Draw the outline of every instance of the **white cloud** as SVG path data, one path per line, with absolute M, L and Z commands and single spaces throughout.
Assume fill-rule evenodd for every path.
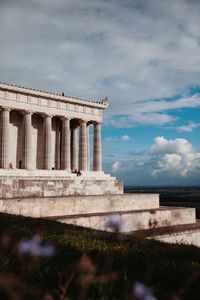
M 158 137 L 160 136 L 156 137 L 155 136 L 154 142 L 155 140 L 155 144 L 152 145 L 149 150 L 149 153 L 154 154 L 159 154 L 163 153 L 174 154 L 172 153 L 184 154 L 192 152 L 192 146 L 186 139 L 178 138 L 174 139 L 176 140 L 168 140 L 163 137 Z
M 113 174 L 114 173 L 118 171 L 121 165 L 122 164 L 118 161 L 117 160 L 114 164 L 113 162 L 112 169 Z
M 149 154 L 154 155 L 155 157 L 155 165 L 151 175 L 157 175 L 160 173 L 167 173 L 173 176 L 189 176 L 195 172 L 200 171 L 200 152 L 194 151 L 192 145 L 185 139 L 178 138 L 174 140 L 168 140 L 163 137 L 157 137 L 154 139 L 155 143 L 149 148 Z
M 134 127 L 138 125 L 155 125 L 159 126 L 173 123 L 177 118 L 171 116 L 167 114 L 161 113 L 157 113 L 143 114 L 138 113 L 130 115 L 129 115 L 116 118 L 108 118 L 106 124 L 118 128 L 130 128 Z
M 122 138 L 123 141 L 127 141 L 131 139 L 128 135 L 123 135 Z
M 177 129 L 177 130 L 181 132 L 192 132 L 194 128 L 196 128 L 200 127 L 200 123 L 197 123 L 191 122 L 187 125 L 178 126 Z
M 118 140 L 116 137 L 108 137 L 104 139 L 106 140 L 104 141 L 109 142 L 114 142 Z
M 200 152 L 194 149 L 192 145 L 188 140 L 179 138 L 170 140 L 163 137 L 156 137 L 153 144 L 146 150 L 138 152 L 133 151 L 128 153 L 113 163 L 113 157 L 108 157 L 105 163 L 105 171 L 110 173 L 110 170 L 115 171 L 115 175 L 118 179 L 122 179 L 125 183 L 125 185 L 150 185 L 154 186 L 161 185 L 199 185 L 200 179 Z
M 195 95 L 196 96 L 193 96 L 183 97 L 177 100 L 161 100 L 163 99 L 152 101 L 147 101 L 134 104 L 134 112 L 142 113 L 147 112 L 149 113 L 154 112 L 159 112 L 177 109 L 185 108 L 189 108 L 200 107 L 200 97 Z
M 104 140 L 107 142 L 112 142 L 121 141 L 119 140 L 127 141 L 131 139 L 130 136 L 126 135 L 124 135 L 120 137 L 106 137 Z

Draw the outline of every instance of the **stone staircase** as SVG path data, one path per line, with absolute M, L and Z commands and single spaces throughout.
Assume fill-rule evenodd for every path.
M 140 194 L 116 194 L 81 196 L 41 197 L 39 197 L 0 199 L 0 211 L 9 213 L 55 220 L 63 223 L 72 224 L 80 226 L 92 228 L 98 230 L 111 231 L 114 229 L 108 225 L 110 219 L 116 219 L 118 223 L 119 229 L 122 233 L 138 235 L 150 239 L 154 239 L 171 243 L 181 243 L 192 244 L 200 247 L 200 222 L 196 221 L 195 212 L 195 208 L 167 207 L 159 207 L 159 194 Z
M 123 183 L 115 178 L 103 172 L 82 172 L 80 176 L 65 170 L 35 170 L 13 169 L 0 169 L 0 198 L 16 198 L 39 197 L 58 197 L 74 195 L 74 196 L 93 195 L 123 194 Z

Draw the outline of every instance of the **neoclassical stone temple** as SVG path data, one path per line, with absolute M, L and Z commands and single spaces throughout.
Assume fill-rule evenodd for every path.
M 90 171 L 91 152 L 93 157 L 92 171 L 102 171 L 101 136 L 102 112 L 108 105 L 108 99 L 106 98 L 100 102 L 89 101 L 35 90 L 1 83 L 0 86 L 0 110 L 1 115 L 0 128 L 0 168 L 7 169 L 9 168 L 33 170 L 39 169 L 52 170 L 72 170 L 79 169 L 83 171 Z M 89 138 L 89 130 L 93 126 L 93 151 L 90 151 Z
M 0 197 L 12 198 L 13 197 L 59 196 L 74 195 L 119 194 L 123 194 L 123 184 L 119 181 L 102 171 L 101 134 L 102 115 L 103 111 L 108 105 L 108 98 L 98 102 L 85 100 L 52 93 L 36 90 L 3 83 L 0 83 L 0 183 L 1 187 L 0 192 Z M 81 176 L 78 177 L 73 171 L 77 169 L 81 171 Z M 88 137 L 93 134 L 92 140 Z
M 107 225 L 108 218 L 116 217 L 121 226 L 120 231 L 128 232 L 170 243 L 186 243 L 195 245 L 200 247 L 200 222 L 196 222 L 195 208 L 165 207 L 159 207 L 159 194 L 124 194 L 122 182 L 102 171 L 101 136 L 102 112 L 109 104 L 107 98 L 100 102 L 89 101 L 1 83 L 0 90 L 0 211 L 8 213 L 34 217 L 49 218 L 60 222 L 103 230 L 111 230 Z M 89 144 L 89 130 L 93 126 L 93 143 Z M 82 175 L 78 176 L 71 171 L 80 168 Z

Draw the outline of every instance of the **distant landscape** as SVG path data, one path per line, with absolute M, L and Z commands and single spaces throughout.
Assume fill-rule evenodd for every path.
M 195 207 L 196 209 L 196 216 L 199 220 L 200 218 L 200 187 L 191 187 L 193 186 L 187 187 L 183 187 L 185 186 L 179 187 L 180 186 L 172 187 L 166 187 L 168 186 L 162 187 L 163 186 L 157 187 L 138 187 L 128 186 L 126 187 L 125 188 L 125 193 L 156 193 L 160 194 L 160 205 L 169 206 L 176 206 L 191 207 Z

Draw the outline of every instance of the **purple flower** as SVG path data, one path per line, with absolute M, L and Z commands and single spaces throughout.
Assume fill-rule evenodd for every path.
M 135 282 L 135 283 L 133 287 L 133 295 L 135 299 L 140 300 L 156 300 L 156 299 L 152 293 L 152 291 L 144 286 L 143 284 L 139 282 Z
M 19 252 L 23 254 L 27 254 L 36 256 L 40 256 L 49 257 L 54 255 L 55 254 L 55 250 L 53 246 L 51 245 L 41 245 L 40 242 L 41 241 L 39 236 L 37 235 L 32 238 L 33 239 L 26 240 L 22 240 L 19 245 Z
M 111 215 L 107 220 L 105 225 L 106 227 L 111 229 L 115 231 L 120 231 L 122 224 L 122 220 L 120 215 Z

